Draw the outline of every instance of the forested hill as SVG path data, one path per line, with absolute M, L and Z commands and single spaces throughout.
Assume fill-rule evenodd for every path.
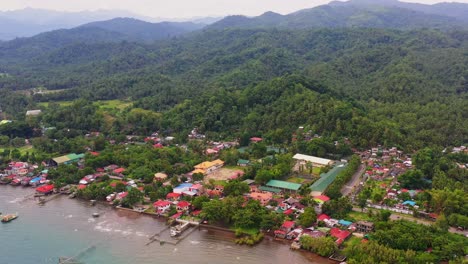
M 230 29 L 221 31 L 205 30 L 191 36 L 159 42 L 152 45 L 126 42 L 108 44 L 104 43 L 74 44 L 51 51 L 32 52 L 28 57 L 16 57 L 17 62 L 7 63 L 0 58 L 0 85 L 5 89 L 23 89 L 43 86 L 49 89 L 65 89 L 59 92 L 46 95 L 35 95 L 33 100 L 70 100 L 83 97 L 93 100 L 120 98 L 128 98 L 136 101 L 141 108 L 170 113 L 168 127 L 183 125 L 187 129 L 196 126 L 219 132 L 241 130 L 243 119 L 232 119 L 224 114 L 248 116 L 263 111 L 265 115 L 251 119 L 261 118 L 268 130 L 276 125 L 275 117 L 267 114 L 274 112 L 291 120 L 284 135 L 303 120 L 287 114 L 291 111 L 286 108 L 288 93 L 282 94 L 276 109 L 269 108 L 253 111 L 257 105 L 241 111 L 242 101 L 237 101 L 232 105 L 216 96 L 225 91 L 226 97 L 236 97 L 245 90 L 276 78 L 284 78 L 291 74 L 304 76 L 326 88 L 322 92 L 336 100 L 348 102 L 358 102 L 356 106 L 366 118 L 361 122 L 368 125 L 358 126 L 352 122 L 342 122 L 337 119 L 330 129 L 352 131 L 362 136 L 363 146 L 368 140 L 406 146 L 414 150 L 427 144 L 445 145 L 450 144 L 462 144 L 468 136 L 468 106 L 467 102 L 468 82 L 468 32 L 427 30 L 399 31 L 380 29 L 337 29 L 291 30 L 263 29 L 239 30 Z M 22 114 L 20 106 L 29 103 L 23 99 L 19 101 L 11 100 L 11 96 L 1 96 L 0 101 L 5 112 Z M 239 109 L 232 112 L 223 109 L 235 106 Z M 307 107 L 294 101 L 301 110 Z M 224 120 L 237 120 L 238 124 L 229 123 Z M 269 92 L 262 90 L 261 95 L 270 96 Z M 208 115 L 221 110 L 222 115 Z M 192 100 L 190 105 L 185 104 L 187 99 Z M 324 129 L 330 133 L 335 131 Z
M 383 28 L 404 29 L 431 28 L 446 29 L 456 27 L 468 27 L 468 4 L 456 4 L 449 3 L 431 6 L 429 5 L 418 5 L 405 3 L 392 0 L 352 0 L 345 2 L 333 2 L 329 4 L 303 10 L 290 14 L 284 16 L 276 13 L 268 12 L 260 16 L 251 18 L 243 16 L 230 16 L 207 27 L 213 29 L 236 28 L 267 28 L 271 27 L 300 29 L 303 28 L 317 28 L 330 27 L 334 28 L 349 27 Z
M 130 40 L 137 41 L 144 41 L 149 42 L 162 39 L 166 39 L 200 29 L 206 26 L 205 24 L 198 24 L 190 22 L 171 22 L 151 23 L 131 18 L 117 18 L 107 21 L 93 22 L 79 27 L 82 28 L 99 28 L 113 32 L 117 32 L 128 37 Z
M 119 43 L 123 41 L 130 42 L 152 42 L 158 40 L 167 39 L 203 28 L 206 25 L 187 22 L 171 22 L 151 23 L 129 18 L 118 18 L 106 21 L 94 22 L 71 29 L 61 29 L 39 34 L 33 37 L 27 38 L 20 38 L 6 42 L 0 43 L 0 58 L 9 62 L 14 61 L 29 60 L 42 54 L 46 54 L 57 49 L 66 47 L 70 45 L 76 48 L 76 44 L 87 45 L 107 43 Z

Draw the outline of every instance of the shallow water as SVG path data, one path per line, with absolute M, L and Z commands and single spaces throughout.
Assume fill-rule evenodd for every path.
M 225 232 L 204 229 L 196 230 L 176 245 L 165 244 L 161 245 L 157 242 L 147 245 L 151 236 L 166 227 L 164 220 L 141 215 L 130 212 L 116 210 L 104 205 L 91 206 L 86 202 L 61 196 L 40 206 L 32 199 L 23 199 L 34 192 L 32 188 L 5 186 L 0 186 L 0 210 L 3 214 L 19 212 L 19 218 L 7 224 L 0 224 L 0 264 L 58 263 L 58 258 L 62 256 L 78 256 L 79 260 L 85 263 L 110 263 L 114 264 L 143 263 L 171 264 L 176 263 L 218 263 L 222 264 L 237 263 L 279 263 L 283 264 L 322 263 L 334 263 L 315 255 L 289 250 L 289 245 L 267 239 L 255 247 L 239 246 L 233 243 L 233 235 Z M 94 212 L 100 212 L 100 218 L 91 217 Z M 163 236 L 169 238 L 165 232 Z

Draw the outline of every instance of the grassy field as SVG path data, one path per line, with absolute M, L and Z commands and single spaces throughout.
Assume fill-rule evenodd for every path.
M 305 182 L 307 180 L 300 178 L 296 177 L 292 177 L 288 179 L 287 178 L 287 182 L 289 182 L 301 184 Z
M 31 153 L 35 151 L 33 147 L 34 146 L 26 146 L 18 148 L 17 148 L 20 152 L 22 156 L 23 155 L 27 152 Z M 0 152 L 2 152 L 6 149 L 10 149 L 11 150 L 16 149 L 14 148 L 0 148 Z
M 371 217 L 368 216 L 367 213 L 365 213 L 359 212 L 353 211 L 349 213 L 349 217 L 350 217 L 357 221 L 372 221 Z
M 108 108 L 113 109 L 117 109 L 121 110 L 127 107 L 132 105 L 132 102 L 130 102 L 119 100 L 108 100 L 104 101 L 98 101 L 94 103 L 100 107 L 98 108 L 104 109 Z
M 129 102 L 121 100 L 106 100 L 102 101 L 97 101 L 93 103 L 98 106 L 101 109 L 117 109 L 121 110 L 127 107 L 132 105 L 132 102 Z M 53 103 L 56 103 L 61 106 L 69 106 L 74 102 L 72 101 L 57 101 Z M 42 102 L 37 105 L 47 108 L 49 106 L 50 102 Z

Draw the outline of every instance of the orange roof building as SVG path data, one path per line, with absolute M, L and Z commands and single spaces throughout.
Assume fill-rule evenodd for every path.
M 191 172 L 194 173 L 200 173 L 205 174 L 203 175 L 209 174 L 220 168 L 224 165 L 224 161 L 218 159 L 214 161 L 206 161 L 194 166 L 195 170 Z

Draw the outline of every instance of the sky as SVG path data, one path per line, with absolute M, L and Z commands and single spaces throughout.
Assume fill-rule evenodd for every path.
M 95 10 L 99 9 L 124 10 L 130 11 L 138 14 L 152 17 L 183 18 L 203 16 L 220 16 L 238 14 L 253 16 L 259 15 L 267 11 L 272 11 L 283 14 L 290 13 L 301 9 L 314 7 L 318 5 L 327 4 L 331 0 L 0 0 L 0 10 L 12 10 L 26 8 L 26 7 L 57 10 L 62 11 L 72 11 Z M 443 2 L 439 0 L 403 0 L 407 2 L 415 2 L 429 4 Z M 468 0 L 457 0 L 456 2 L 468 3 Z

